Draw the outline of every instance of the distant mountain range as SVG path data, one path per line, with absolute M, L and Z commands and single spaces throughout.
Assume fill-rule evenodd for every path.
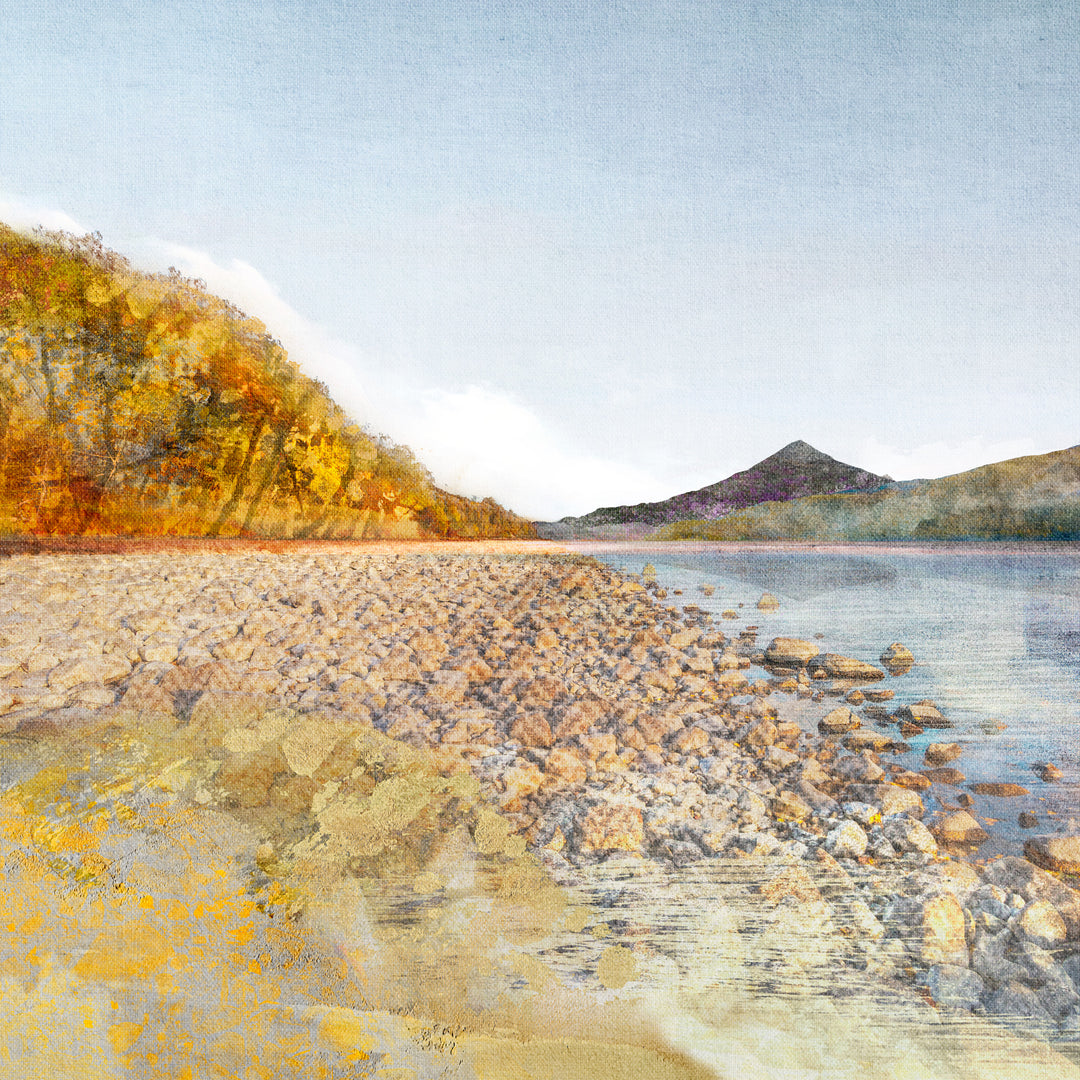
M 715 520 L 684 520 L 666 525 L 650 533 L 650 539 L 869 541 L 944 540 L 1080 540 L 1080 445 L 1051 453 L 1014 458 L 941 478 L 888 484 L 876 490 L 812 496 L 791 501 L 762 503 Z
M 537 526 L 540 535 L 554 539 L 611 539 L 759 541 L 1048 540 L 1080 540 L 1080 445 L 1046 454 L 1011 459 L 942 478 L 898 482 L 839 462 L 798 440 L 749 469 L 716 484 L 660 502 L 610 508 Z
M 658 526 L 689 520 L 715 520 L 731 513 L 767 502 L 774 503 L 837 492 L 874 490 L 891 483 L 892 479 L 840 462 L 798 439 L 750 468 L 711 485 L 657 502 L 600 508 L 580 517 L 566 517 L 557 522 L 538 523 L 539 534 L 554 539 L 645 534 Z

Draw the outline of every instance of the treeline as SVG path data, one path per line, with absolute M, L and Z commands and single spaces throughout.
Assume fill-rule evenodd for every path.
M 939 479 L 892 485 L 874 492 L 816 496 L 783 503 L 767 503 L 711 521 L 698 520 L 675 522 L 651 534 L 650 539 L 843 541 L 960 540 L 1080 540 L 1080 446 L 1048 454 L 1016 458 Z
M 358 427 L 332 400 L 325 386 L 303 374 L 263 324 L 174 270 L 161 276 L 136 272 L 125 258 L 105 249 L 98 234 L 83 237 L 38 231 L 31 238 L 0 224 L 0 533 L 308 537 L 517 537 L 534 535 L 531 524 L 488 499 L 478 502 L 441 491 L 409 450 Z

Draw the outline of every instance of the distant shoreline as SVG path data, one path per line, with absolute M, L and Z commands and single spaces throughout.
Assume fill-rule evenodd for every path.
M 566 548 L 584 553 L 617 553 L 621 551 L 647 551 L 665 553 L 689 552 L 693 553 L 708 552 L 739 553 L 743 551 L 842 554 L 862 552 L 881 554 L 981 554 L 991 551 L 998 554 L 1052 553 L 1056 552 L 1080 554 L 1080 541 L 1043 541 L 1013 540 L 865 541 L 851 542 L 829 541 L 663 541 L 642 539 L 613 541 L 589 540 L 568 540 L 560 541 Z
M 620 552 L 693 553 L 716 552 L 730 554 L 749 551 L 764 552 L 836 554 L 856 553 L 925 555 L 940 554 L 1013 554 L 1080 553 L 1080 541 L 1039 540 L 837 541 L 665 541 L 644 539 L 632 540 L 463 539 L 443 540 L 283 539 L 246 537 L 106 536 L 22 536 L 0 538 L 0 558 L 23 554 L 117 554 L 168 551 L 262 551 L 283 553 L 304 549 L 312 550 L 353 548 L 365 554 L 616 554 Z
M 363 554 L 497 554 L 566 553 L 568 546 L 556 541 L 512 539 L 398 540 L 229 538 L 158 536 L 42 536 L 38 537 L 11 537 L 0 539 L 0 558 L 21 554 L 107 554 L 150 553 L 173 550 L 189 552 L 206 551 L 264 551 L 281 553 L 307 549 L 314 551 L 352 548 Z

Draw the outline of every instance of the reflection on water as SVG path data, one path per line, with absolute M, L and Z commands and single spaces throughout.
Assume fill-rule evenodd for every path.
M 748 552 L 723 555 L 722 559 L 713 555 L 665 555 L 662 561 L 668 566 L 682 569 L 692 574 L 700 573 L 713 574 L 789 599 L 803 601 L 845 589 L 873 586 L 885 589 L 893 586 L 900 576 L 896 568 L 877 558 L 816 553 L 808 560 L 802 553 Z

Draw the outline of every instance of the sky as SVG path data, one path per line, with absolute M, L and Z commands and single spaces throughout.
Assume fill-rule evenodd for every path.
M 0 221 L 102 233 L 105 243 L 147 269 L 180 268 L 259 317 L 359 421 L 410 446 L 442 485 L 542 519 L 672 495 L 726 478 L 798 438 L 847 463 L 907 480 L 1080 444 L 1080 4 L 1002 0 L 558 0 L 552 3 L 457 0 L 177 0 L 167 5 L 101 0 L 0 0 Z

